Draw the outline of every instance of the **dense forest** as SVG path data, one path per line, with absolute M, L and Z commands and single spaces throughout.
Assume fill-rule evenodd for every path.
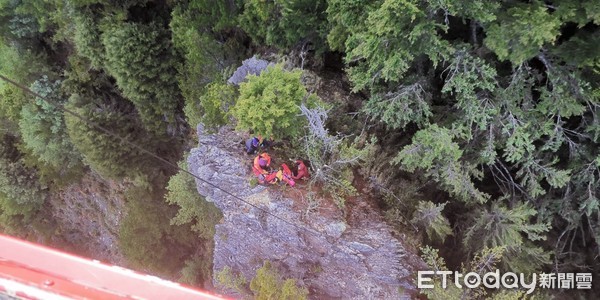
M 600 275 L 600 97 L 600 3 L 596 0 L 511 0 L 495 1 L 473 0 L 286 0 L 70 0 L 0 0 L 0 74 L 22 85 L 37 95 L 4 81 L 0 82 L 0 231 L 27 238 L 53 234 L 46 203 L 50 195 L 90 173 L 128 184 L 125 199 L 127 214 L 119 228 L 119 245 L 131 266 L 201 287 L 212 279 L 211 254 L 214 225 L 220 220 L 219 210 L 196 194 L 193 177 L 152 156 L 156 155 L 185 169 L 186 152 L 197 142 L 193 134 L 199 122 L 215 132 L 223 125 L 273 138 L 289 147 L 290 152 L 309 160 L 317 172 L 313 179 L 342 210 L 345 198 L 358 192 L 352 178 L 359 175 L 369 182 L 387 221 L 401 232 L 409 232 L 421 247 L 424 260 L 433 268 L 453 270 L 496 267 L 512 272 L 585 272 Z M 243 60 L 253 56 L 262 57 L 274 63 L 259 76 L 252 76 L 238 87 L 226 82 Z M 307 74 L 340 79 L 352 97 L 325 95 L 305 84 Z M 484 298 L 485 291 L 467 295 L 451 289 L 427 293 L 431 299 Z M 592 298 L 600 294 L 597 283 L 592 291 L 556 290 L 558 298 Z M 487 296 L 515 300 L 523 294 L 502 292 Z M 326 121 L 325 134 L 314 128 L 314 120 Z M 129 143 L 99 130 L 98 126 L 126 139 Z

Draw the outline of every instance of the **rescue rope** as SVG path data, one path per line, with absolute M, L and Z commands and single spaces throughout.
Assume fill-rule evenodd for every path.
M 216 189 L 221 191 L 239 201 L 250 206 L 302 231 L 308 232 L 323 239 L 333 247 L 339 249 L 338 246 L 328 241 L 327 236 L 315 230 L 297 224 L 285 219 L 242 198 L 200 177 L 189 171 L 184 169 L 164 158 L 159 156 L 152 152 L 134 143 L 104 127 L 95 122 L 90 120 L 54 101 L 49 99 L 12 80 L 1 74 L 0 75 L 0 79 L 1 79 L 11 84 L 27 93 L 39 98 L 62 112 L 67 113 L 90 125 L 108 135 L 118 139 L 122 143 L 129 145 L 154 158 L 167 165 L 192 176 L 196 179 Z M 348 248 L 353 253 L 354 249 Z

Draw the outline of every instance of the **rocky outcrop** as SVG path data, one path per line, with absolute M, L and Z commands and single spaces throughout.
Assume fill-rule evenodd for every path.
M 272 65 L 267 60 L 258 59 L 254 56 L 250 58 L 243 61 L 242 64 L 233 74 L 228 80 L 229 84 L 239 85 L 246 80 L 247 75 L 258 75 L 270 65 Z
M 284 191 L 276 187 L 251 186 L 251 157 L 245 156 L 240 145 L 231 141 L 241 141 L 243 137 L 234 137 L 232 132 L 223 131 L 216 135 L 206 135 L 199 126 L 199 147 L 192 149 L 188 161 L 189 170 L 204 180 L 196 180 L 198 192 L 213 203 L 223 212 L 224 218 L 216 227 L 214 258 L 214 268 L 215 273 L 228 266 L 235 272 L 243 274 L 247 278 L 252 278 L 264 261 L 269 259 L 285 276 L 295 278 L 310 289 L 311 298 L 326 299 L 409 299 L 415 295 L 415 287 L 412 279 L 415 267 L 423 263 L 414 255 L 405 250 L 401 242 L 392 236 L 388 227 L 374 211 L 366 206 L 353 208 L 345 219 L 340 214 L 315 212 L 307 214 L 300 212 L 304 200 L 290 196 L 289 188 Z M 236 197 L 217 189 L 212 184 L 221 187 Z M 243 202 L 235 197 L 241 198 L 252 205 Z
M 80 255 L 100 260 L 104 262 L 121 265 L 126 262 L 118 246 L 118 232 L 123 216 L 122 212 L 124 207 L 123 193 L 126 188 L 125 184 L 110 180 L 103 179 L 99 176 L 89 172 L 83 176 L 80 181 L 62 188 L 50 197 L 49 203 L 50 207 L 50 212 L 55 223 L 56 228 L 53 234 L 58 240 L 49 242 L 60 248 L 74 252 Z

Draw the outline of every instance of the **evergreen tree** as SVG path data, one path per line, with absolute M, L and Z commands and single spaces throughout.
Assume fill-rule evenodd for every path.
M 530 218 L 536 215 L 536 211 L 526 204 L 518 204 L 509 208 L 497 201 L 492 204 L 491 209 L 480 211 L 474 219 L 474 223 L 469 227 L 465 234 L 463 242 L 467 248 L 477 251 L 486 248 L 505 247 L 508 255 L 505 256 L 503 261 L 505 262 L 508 270 L 516 272 L 523 272 L 527 273 L 534 272 L 544 265 L 549 263 L 549 253 L 545 253 L 541 248 L 534 246 L 531 242 L 542 240 L 546 239 L 545 234 L 549 229 L 549 225 L 541 223 L 530 224 Z M 526 239 L 522 238 L 525 234 Z
M 74 94 L 69 100 L 67 107 L 85 119 L 83 120 L 71 115 L 66 115 L 66 123 L 69 135 L 75 146 L 83 156 L 84 162 L 94 170 L 103 176 L 116 179 L 126 177 L 137 179 L 151 178 L 157 168 L 155 160 L 146 153 L 95 127 L 91 123 L 102 127 L 134 144 L 139 145 L 152 152 L 157 151 L 158 143 L 142 126 L 130 110 L 128 114 L 118 108 L 119 104 L 111 101 L 104 103 L 92 95 L 88 96 Z
M 147 24 L 128 22 L 119 22 L 107 28 L 102 35 L 102 42 L 106 50 L 106 59 L 105 66 L 108 73 L 115 77 L 116 81 L 124 96 L 134 103 L 146 128 L 154 132 L 159 136 L 165 133 L 178 134 L 180 130 L 177 126 L 180 109 L 180 91 L 177 84 L 176 74 L 177 66 L 179 62 L 171 45 L 169 32 L 158 21 Z
M 0 226 L 9 226 L 14 217 L 19 217 L 28 220 L 42 205 L 46 197 L 47 190 L 40 182 L 36 170 L 26 165 L 23 159 L 24 158 L 17 148 L 18 138 L 7 134 L 3 134 L 0 140 Z
M 217 99 L 212 96 L 208 98 L 204 95 L 215 93 L 208 90 L 207 85 L 212 82 L 222 82 L 226 74 L 228 74 L 232 66 L 236 65 L 245 54 L 246 50 L 242 44 L 246 38 L 237 26 L 236 18 L 240 4 L 234 1 L 219 0 L 219 1 L 196 0 L 192 1 L 182 1 L 173 9 L 171 23 L 173 44 L 184 57 L 185 62 L 179 66 L 179 85 L 185 100 L 185 112 L 189 126 L 194 127 L 201 121 L 204 109 L 199 99 Z M 223 118 L 222 114 L 214 114 L 220 122 Z
M 32 84 L 31 90 L 46 99 L 36 98 L 34 103 L 29 103 L 23 106 L 19 123 L 20 130 L 25 147 L 35 155 L 39 161 L 62 173 L 79 168 L 81 168 L 81 157 L 78 151 L 76 151 L 68 135 L 64 120 L 63 112 L 54 105 L 62 105 L 65 101 L 65 96 L 60 92 L 61 81 L 51 81 L 45 76 Z
M 447 218 L 441 213 L 447 203 L 443 203 L 438 205 L 428 201 L 419 201 L 416 211 L 413 215 L 412 224 L 415 224 L 422 229 L 424 229 L 428 237 L 433 240 L 438 240 L 443 242 L 447 236 L 452 234 L 452 229 Z
M 192 231 L 196 232 L 200 237 L 207 241 L 212 241 L 215 233 L 215 226 L 222 217 L 221 211 L 211 203 L 202 198 L 197 192 L 194 178 L 189 174 L 181 171 L 170 178 L 167 187 L 167 193 L 164 199 L 170 204 L 179 206 L 178 214 L 171 220 L 171 225 L 179 225 L 190 224 Z M 188 170 L 184 161 L 178 164 L 183 170 Z M 205 259 L 211 259 L 208 255 Z
M 312 43 L 313 47 L 320 51 L 325 50 L 324 46 L 324 37 L 327 28 L 325 11 L 326 9 L 326 0 L 295 0 L 289 1 L 277 0 L 269 1 L 251 0 L 245 2 L 243 12 L 240 16 L 240 24 L 246 33 L 257 43 L 262 43 L 275 46 L 284 49 L 288 49 L 298 45 L 300 43 Z
M 73 17 L 74 31 L 72 39 L 79 55 L 87 58 L 91 62 L 91 66 L 96 69 L 100 69 L 104 66 L 105 60 L 105 48 L 102 43 L 99 15 L 90 9 L 82 9 L 77 11 Z
M 348 73 L 355 90 L 368 90 L 370 97 L 363 110 L 376 120 L 382 121 L 390 132 L 402 130 L 412 138 L 412 144 L 403 147 L 394 161 L 404 170 L 430 177 L 452 196 L 465 202 L 466 210 L 481 209 L 478 203 L 490 211 L 519 207 L 527 217 L 540 213 L 536 226 L 554 225 L 548 233 L 560 242 L 559 251 L 566 251 L 564 237 L 581 241 L 576 247 L 583 252 L 588 240 L 594 240 L 598 233 L 596 224 L 598 219 L 595 158 L 600 134 L 596 112 L 600 100 L 598 92 L 598 53 L 592 49 L 598 40 L 597 11 L 594 1 L 512 2 L 457 1 L 425 2 L 407 0 L 355 2 L 331 0 L 328 9 L 328 17 L 333 27 L 327 38 L 332 48 L 346 51 Z M 546 252 L 528 242 L 521 242 L 528 257 L 540 257 L 528 266 L 538 268 L 548 262 Z M 478 214 L 467 214 L 474 224 L 482 219 Z M 502 194 L 509 196 L 492 202 L 488 200 Z M 515 205 L 526 201 L 533 205 L 526 208 Z M 548 249 L 555 249 L 554 245 L 538 241 Z M 594 241 L 593 251 L 600 254 L 598 244 Z M 490 182 L 496 183 L 496 189 L 490 188 Z M 413 123 L 420 128 L 415 134 Z M 562 258 L 569 256 L 556 253 Z
M 184 109 L 188 123 L 192 126 L 202 123 L 205 125 L 205 128 L 215 130 L 224 125 L 228 124 L 229 120 L 229 110 L 235 103 L 237 96 L 235 87 L 226 83 L 216 81 L 208 85 L 204 88 L 205 93 L 201 95 L 199 101 L 186 101 L 186 105 Z
M 168 276 L 172 275 L 184 267 L 185 260 L 192 255 L 194 249 L 197 245 L 193 235 L 184 227 L 170 225 L 169 220 L 174 214 L 174 210 L 161 200 L 162 196 L 161 191 L 151 191 L 137 186 L 127 191 L 127 198 L 126 215 L 119 228 L 119 245 L 128 260 L 137 267 Z
M 288 137 L 295 138 L 299 137 L 305 121 L 300 115 L 300 103 L 305 102 L 316 102 L 314 96 L 310 96 L 300 81 L 301 71 L 295 71 L 291 72 L 285 71 L 281 65 L 270 66 L 258 76 L 249 75 L 248 80 L 240 85 L 240 95 L 237 102 L 231 112 L 238 122 L 236 129 L 241 130 L 253 130 L 255 134 L 279 139 Z

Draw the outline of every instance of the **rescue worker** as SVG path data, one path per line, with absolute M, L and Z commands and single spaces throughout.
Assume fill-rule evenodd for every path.
M 269 176 L 270 174 L 270 170 L 271 158 L 269 154 L 267 153 L 262 153 L 254 158 L 253 165 L 253 173 L 258 177 L 259 183 L 264 183 L 266 180 L 268 175 L 270 180 L 271 179 L 275 176 Z
M 303 179 L 305 180 L 309 178 L 310 176 L 308 169 L 302 160 L 296 160 L 297 170 L 297 171 L 296 175 L 294 175 L 291 177 L 295 180 Z
M 249 155 L 254 154 L 258 149 L 260 143 L 260 139 L 256 137 L 253 137 L 253 138 L 246 140 L 245 147 L 246 145 L 246 153 Z
M 288 164 L 283 163 L 280 169 L 277 173 L 277 178 L 281 181 L 293 187 L 295 186 L 295 182 L 292 177 L 293 176 L 292 172 L 288 166 L 286 165 Z

